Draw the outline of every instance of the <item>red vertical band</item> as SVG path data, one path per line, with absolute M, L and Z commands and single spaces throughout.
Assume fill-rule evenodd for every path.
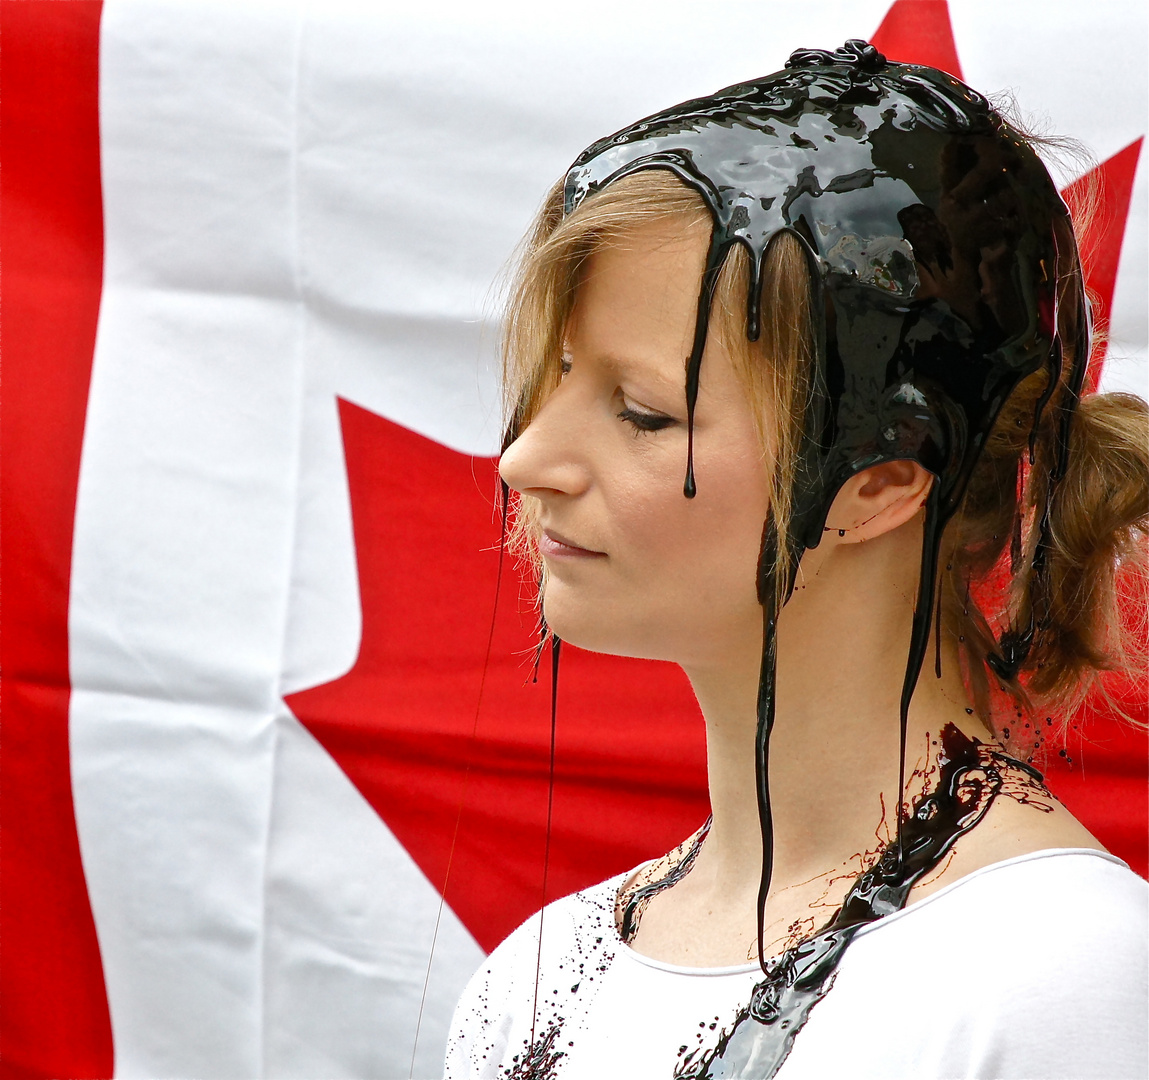
M 98 0 L 4 0 L 0 5 L 3 63 L 0 76 L 2 306 L 0 310 L 0 346 L 3 362 L 0 490 L 4 517 L 0 554 L 0 594 L 2 598 L 0 788 L 3 828 L 0 844 L 0 1074 L 6 1079 L 41 1077 L 109 1077 L 114 1069 L 111 1030 L 100 955 L 81 863 L 71 792 L 68 731 L 69 683 L 68 602 L 73 526 L 82 439 L 102 283 L 103 237 L 99 150 L 98 63 L 101 4 Z

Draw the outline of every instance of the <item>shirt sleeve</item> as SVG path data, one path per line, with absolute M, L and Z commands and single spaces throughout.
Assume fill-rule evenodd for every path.
M 1099 859 L 1081 860 L 1082 877 L 1068 881 L 1064 873 L 1049 876 L 1046 889 L 1025 889 L 1023 905 L 998 907 L 999 925 L 968 941 L 955 963 L 965 967 L 956 980 L 968 997 L 944 1055 L 967 1077 L 1123 1080 L 1149 1076 L 1149 886 L 1122 866 Z M 1038 877 L 1056 867 L 1034 863 L 1031 871 Z M 945 978 L 945 971 L 936 971 L 933 978 Z
M 444 1071 L 445 1080 L 496 1080 L 501 1077 L 501 1064 L 507 1056 L 507 1049 L 521 1017 L 524 973 L 534 974 L 538 940 L 537 933 L 538 919 L 537 913 L 519 927 L 490 954 L 468 983 L 455 1009 L 449 1031 Z

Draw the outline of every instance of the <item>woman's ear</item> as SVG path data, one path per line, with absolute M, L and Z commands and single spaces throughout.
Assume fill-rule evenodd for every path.
M 915 517 L 924 504 L 935 478 L 917 462 L 903 459 L 875 465 L 856 474 L 843 484 L 830 508 L 824 532 L 827 537 L 837 543 L 861 543 L 893 531 Z

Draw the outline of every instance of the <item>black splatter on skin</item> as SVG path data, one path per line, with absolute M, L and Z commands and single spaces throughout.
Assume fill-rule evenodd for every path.
M 1001 748 L 966 736 L 951 724 L 942 730 L 937 757 L 920 772 L 923 788 L 906 819 L 901 858 L 894 837 L 874 852 L 871 863 L 854 881 L 841 905 L 820 930 L 806 934 L 767 963 L 766 977 L 755 987 L 749 1003 L 724 1027 L 717 1016 L 703 1022 L 679 1049 L 678 1080 L 710 1080 L 739 1077 L 749 1080 L 767 1080 L 782 1065 L 811 1010 L 832 987 L 841 955 L 860 928 L 903 908 L 911 889 L 940 865 L 958 840 L 981 822 L 997 797 L 1005 797 L 1047 813 L 1055 802 L 1037 769 L 1006 754 Z M 637 931 L 642 911 L 633 907 L 634 888 L 619 890 L 614 911 L 590 909 L 579 920 L 580 931 L 570 972 L 554 973 L 535 1007 L 542 1012 L 534 1039 L 524 1039 L 521 1049 L 501 1071 L 506 1080 L 554 1080 L 561 1075 L 561 1062 L 584 1033 L 578 1018 L 586 1004 L 579 1002 L 615 960 L 614 940 L 606 931 L 613 915 L 620 937 L 628 905 L 634 911 L 631 938 Z M 686 875 L 680 870 L 687 856 L 698 853 L 706 826 L 669 855 L 667 872 L 646 884 L 669 889 Z
M 679 883 L 691 870 L 712 824 L 712 818 L 708 818 L 700 830 L 666 857 L 670 867 L 661 876 L 657 874 L 657 867 L 652 867 L 651 878 L 638 885 L 638 880 L 621 892 L 618 902 L 620 913 L 618 930 L 623 943 L 630 944 L 636 936 L 643 913 L 653 897 Z

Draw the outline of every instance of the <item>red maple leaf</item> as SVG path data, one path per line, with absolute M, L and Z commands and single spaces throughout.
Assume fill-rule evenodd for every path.
M 1084 219 L 1084 227 L 1079 228 L 1079 249 L 1085 271 L 1086 285 L 1092 304 L 1095 329 L 1100 331 L 1087 374 L 1086 391 L 1091 392 L 1097 389 L 1107 348 L 1106 338 L 1135 175 L 1143 138 L 1138 139 L 1065 188 L 1062 195 L 1076 219 Z
M 936 67 L 961 80 L 962 72 L 952 31 L 947 0 L 895 0 L 870 40 L 872 44 L 890 60 Z

